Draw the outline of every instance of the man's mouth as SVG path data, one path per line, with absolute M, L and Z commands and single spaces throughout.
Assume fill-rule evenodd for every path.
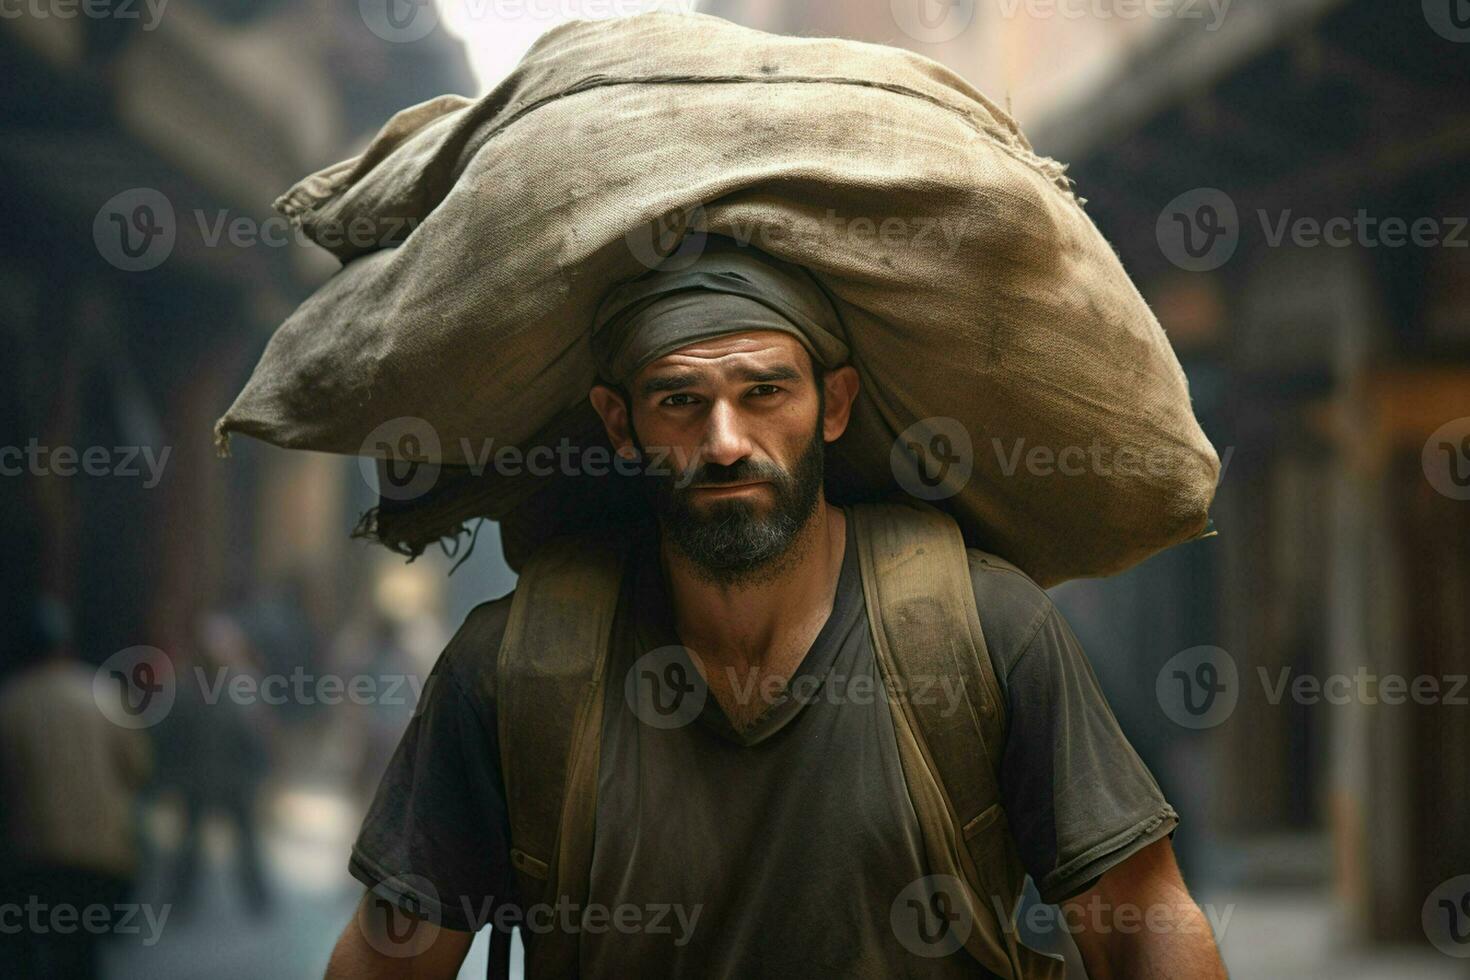
M 691 489 L 707 493 L 719 494 L 746 491 L 763 486 L 769 486 L 769 481 L 752 481 L 741 483 L 701 484 L 694 485 Z

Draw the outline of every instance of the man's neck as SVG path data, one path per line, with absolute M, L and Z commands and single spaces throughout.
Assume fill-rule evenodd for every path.
M 747 583 L 725 584 L 708 581 L 663 537 L 660 548 L 678 635 L 684 645 L 693 651 L 705 667 L 757 668 L 784 673 L 794 669 L 830 615 L 845 551 L 847 519 L 841 509 L 823 501 L 799 532 L 775 573 Z

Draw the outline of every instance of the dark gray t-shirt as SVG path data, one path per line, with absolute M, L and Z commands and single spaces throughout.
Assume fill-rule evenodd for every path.
M 815 976 L 985 976 L 962 949 L 943 957 L 915 955 L 890 924 L 893 904 L 928 872 L 871 646 L 850 522 L 849 540 L 831 614 L 781 699 L 751 728 L 736 734 L 677 644 L 654 547 L 646 543 L 624 595 L 606 701 L 590 901 L 607 925 L 581 936 L 583 974 L 590 976 Z M 1178 818 L 1121 732 L 1073 635 L 1044 592 L 1018 571 L 971 552 L 970 571 L 983 631 L 1010 710 L 1001 780 L 1003 802 L 1023 861 L 1045 900 L 1056 902 L 1085 890 L 1105 871 L 1173 830 Z M 374 801 L 352 855 L 351 872 L 368 886 L 436 915 L 444 925 L 471 930 L 493 920 L 496 905 L 514 900 L 492 690 L 488 682 L 508 612 L 509 596 L 477 607 L 445 651 Z M 657 677 L 693 680 L 694 691 L 680 702 L 656 686 Z M 622 681 L 631 673 L 647 694 L 629 699 Z

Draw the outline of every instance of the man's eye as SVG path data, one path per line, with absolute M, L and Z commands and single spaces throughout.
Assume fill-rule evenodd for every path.
M 762 396 L 772 395 L 781 391 L 780 387 L 772 384 L 760 384 L 753 387 L 750 393 L 753 395 Z
M 686 393 L 676 393 L 665 398 L 660 404 L 664 406 L 673 407 L 682 407 L 694 404 L 697 397 Z

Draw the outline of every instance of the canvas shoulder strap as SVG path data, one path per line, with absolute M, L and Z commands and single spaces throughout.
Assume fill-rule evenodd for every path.
M 999 976 L 1026 980 L 1062 977 L 1062 961 L 1027 949 L 1017 938 L 1013 917 L 1026 879 L 1003 809 L 998 777 L 1006 727 L 1005 705 L 980 626 L 963 537 L 953 519 L 927 504 L 908 499 L 852 506 L 866 608 L 879 668 L 894 711 L 893 720 L 906 781 L 920 826 L 932 874 L 948 876 L 968 884 L 965 947 L 984 965 Z
M 496 693 L 500 755 L 511 828 L 512 858 L 522 905 L 567 903 L 573 908 L 585 908 L 591 864 L 605 669 L 629 542 L 625 534 L 561 538 L 541 546 L 528 560 L 519 576 L 497 662 Z M 577 934 L 544 930 L 523 933 L 528 977 L 577 975 Z

